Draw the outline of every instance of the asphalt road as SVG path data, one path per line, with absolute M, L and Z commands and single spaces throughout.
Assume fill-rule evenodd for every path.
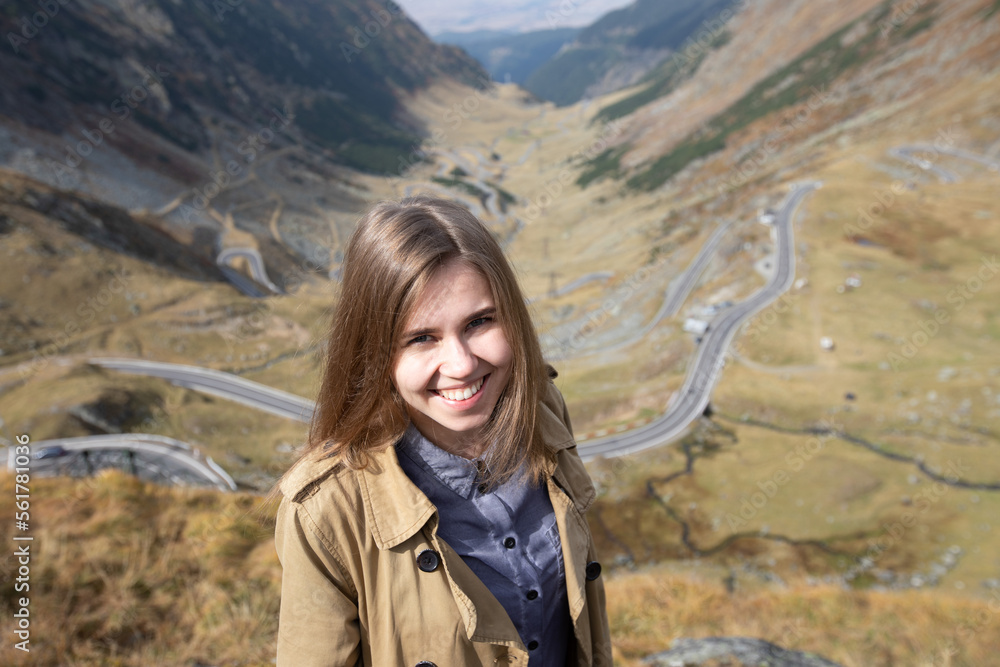
M 625 338 L 614 342 L 591 348 L 575 350 L 570 355 L 558 350 L 550 355 L 550 360 L 558 360 L 568 358 L 577 358 L 602 354 L 630 346 L 644 339 L 663 319 L 675 315 L 689 295 L 713 257 L 722 238 L 729 229 L 729 225 L 721 225 L 706 242 L 690 265 L 673 281 L 665 293 L 663 303 L 651 320 L 640 328 L 633 331 Z
M 740 326 L 749 318 L 766 307 L 792 286 L 795 275 L 795 256 L 792 226 L 794 213 L 803 199 L 820 184 L 809 184 L 796 186 L 776 214 L 774 230 L 776 248 L 774 272 L 768 284 L 744 301 L 721 312 L 712 322 L 700 345 L 684 383 L 663 416 L 641 427 L 581 442 L 578 450 L 584 459 L 618 456 L 665 444 L 682 434 L 705 410 L 725 362 L 728 346 Z M 91 364 L 124 372 L 165 378 L 172 383 L 232 400 L 285 417 L 308 422 L 315 404 L 307 399 L 229 374 L 214 370 L 182 365 L 126 359 L 97 359 L 90 360 Z M 689 269 L 693 281 L 700 258 L 712 255 L 703 251 Z M 724 230 L 719 229 L 708 243 L 716 242 Z
M 224 372 L 192 366 L 130 359 L 94 358 L 89 360 L 89 364 L 132 374 L 164 378 L 174 384 L 235 401 L 283 417 L 307 423 L 311 419 L 314 403 L 308 399 Z
M 721 225 L 700 250 L 697 256 L 687 268 L 674 282 L 667 298 L 654 324 L 664 317 L 670 317 L 677 313 L 711 260 L 723 236 L 729 229 L 729 225 Z
M 890 149 L 888 152 L 891 156 L 906 162 L 913 164 L 919 168 L 935 174 L 941 183 L 951 184 L 957 182 L 957 177 L 953 174 L 939 167 L 931 162 L 919 156 L 918 154 L 932 149 L 928 149 L 917 146 L 909 146 Z
M 724 367 L 728 346 L 741 325 L 749 318 L 766 307 L 792 286 L 795 274 L 795 255 L 792 225 L 795 211 L 804 198 L 818 187 L 818 182 L 796 186 L 776 214 L 774 225 L 776 248 L 775 269 L 769 283 L 747 299 L 721 312 L 710 324 L 709 330 L 704 336 L 682 387 L 673 398 L 665 414 L 643 426 L 580 442 L 577 448 L 582 459 L 587 460 L 600 456 L 609 457 L 625 455 L 664 444 L 680 436 L 703 413 L 709 402 L 711 393 Z
M 744 301 L 721 312 L 712 322 L 699 347 L 684 383 L 663 416 L 641 427 L 580 442 L 578 451 L 584 459 L 618 456 L 665 444 L 679 436 L 704 412 L 725 362 L 728 346 L 740 326 L 749 318 L 766 307 L 792 286 L 795 274 L 795 257 L 792 227 L 794 213 L 803 199 L 820 184 L 812 183 L 795 187 L 777 213 L 773 229 L 776 247 L 774 272 L 768 284 Z M 174 384 L 228 399 L 287 418 L 308 423 L 315 405 L 307 399 L 220 371 L 191 366 L 138 360 L 94 358 L 91 364 L 123 372 L 164 378 Z M 687 277 L 672 291 L 672 296 L 686 293 L 704 267 L 725 229 L 720 227 L 686 272 Z M 661 311 L 672 305 L 673 298 L 667 298 Z
M 221 251 L 216 260 L 217 264 L 222 268 L 228 268 L 235 273 L 229 263 L 231 259 L 240 256 L 245 257 L 248 261 L 253 280 L 268 289 L 272 294 L 283 294 L 282 290 L 270 280 L 263 260 L 258 250 L 251 248 L 240 247 L 236 248 L 228 248 Z M 241 284 L 236 284 L 241 290 L 246 291 Z M 225 273 L 231 279 L 230 272 Z M 258 296 L 254 294 L 250 296 Z
M 203 457 L 185 443 L 161 436 L 142 434 L 116 434 L 37 441 L 30 444 L 33 455 L 44 448 L 60 446 L 65 452 L 62 456 L 30 460 L 31 474 L 42 476 L 88 476 L 101 469 L 122 469 L 143 479 L 182 486 L 210 486 L 226 491 L 235 491 L 237 487 L 232 478 L 209 457 Z M 15 448 L 8 448 L 8 468 L 13 470 L 15 466 L 13 454 Z
M 772 303 L 794 283 L 795 257 L 793 234 L 793 215 L 804 198 L 822 184 L 815 182 L 795 186 L 777 213 L 773 228 L 776 266 L 768 284 L 747 299 L 719 313 L 704 336 L 681 388 L 668 405 L 666 414 L 642 426 L 628 430 L 624 427 L 611 434 L 580 441 L 579 450 L 582 459 L 621 456 L 668 443 L 681 435 L 704 411 L 725 364 L 729 345 L 742 323 Z M 287 418 L 308 422 L 314 408 L 313 401 L 223 372 L 190 366 L 126 359 L 91 359 L 91 364 L 128 373 L 161 377 L 175 384 L 228 399 Z M 81 450 L 117 452 L 118 457 L 131 456 L 128 463 L 165 478 L 194 474 L 207 481 L 216 475 L 215 483 L 235 488 L 231 479 L 209 459 L 204 463 L 193 455 L 188 445 L 156 436 L 97 436 L 109 440 L 59 441 L 39 442 L 36 446 L 59 444 L 73 453 L 63 461 L 59 459 L 33 461 L 33 468 L 41 470 L 51 465 L 79 464 Z M 678 310 L 708 263 L 727 227 L 723 226 L 716 231 L 668 293 L 654 323 Z M 921 145 L 892 149 L 889 154 L 936 174 L 942 182 L 954 182 L 957 177 L 914 154 L 929 150 Z M 985 164 L 993 172 L 1000 170 L 998 161 L 959 150 L 946 150 L 938 152 Z M 219 256 L 220 264 L 231 255 L 241 254 L 250 258 L 251 268 L 257 264 L 250 254 L 233 249 Z M 263 272 L 262 284 L 274 287 Z

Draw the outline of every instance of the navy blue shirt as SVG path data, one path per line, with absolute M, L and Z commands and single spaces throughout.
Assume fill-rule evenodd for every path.
M 529 652 L 529 666 L 536 667 L 565 664 L 572 631 L 567 601 L 564 566 L 558 529 L 547 489 L 516 477 L 489 492 L 480 492 L 476 462 L 450 453 L 431 443 L 412 424 L 396 446 L 399 463 L 406 474 L 436 507 L 439 515 L 438 536 L 450 545 L 502 604 Z

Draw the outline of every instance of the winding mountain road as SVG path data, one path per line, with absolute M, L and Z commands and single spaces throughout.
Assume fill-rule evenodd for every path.
M 580 456 L 586 460 L 601 456 L 618 456 L 661 445 L 679 436 L 703 413 L 723 367 L 728 346 L 738 329 L 747 319 L 766 307 L 792 286 L 795 273 L 795 257 L 792 230 L 793 215 L 804 198 L 818 186 L 818 182 L 795 186 L 778 212 L 774 224 L 776 248 L 776 267 L 769 283 L 746 300 L 720 313 L 713 321 L 700 346 L 683 385 L 666 414 L 638 428 L 580 442 Z M 90 364 L 123 372 L 164 378 L 175 384 L 229 399 L 291 419 L 308 422 L 315 404 L 307 399 L 223 372 L 190 366 L 138 360 L 94 358 Z M 692 281 L 700 272 L 699 266 L 712 253 L 703 251 L 691 265 Z M 717 244 L 723 228 L 715 233 L 708 243 Z M 672 300 L 667 298 L 664 306 L 670 305 Z M 674 290 L 673 295 L 684 291 Z
M 919 147 L 913 146 L 911 147 L 903 147 L 890 149 L 888 152 L 891 156 L 914 165 L 921 169 L 935 174 L 941 183 L 950 184 L 957 182 L 957 177 L 953 174 L 935 165 L 930 161 L 915 154 L 925 151 Z
M 315 404 L 308 399 L 227 373 L 215 370 L 186 365 L 130 359 L 108 358 L 94 358 L 89 360 L 89 364 L 126 373 L 163 378 L 177 385 L 230 400 L 283 417 L 303 422 L 310 420 Z
M 745 300 L 721 312 L 712 322 L 699 347 L 683 384 L 665 414 L 642 426 L 627 431 L 623 426 L 620 432 L 579 442 L 578 449 L 581 458 L 588 460 L 601 456 L 608 457 L 625 455 L 664 444 L 678 437 L 703 413 L 709 402 L 711 393 L 725 364 L 727 349 L 739 328 L 746 320 L 765 308 L 793 285 L 795 273 L 795 254 L 792 229 L 793 216 L 803 199 L 821 184 L 810 183 L 795 187 L 777 213 L 774 225 L 776 246 L 775 270 L 769 283 Z
M 663 319 L 674 316 L 688 297 L 713 257 L 722 238 L 729 229 L 729 225 L 721 225 L 708 240 L 685 270 L 675 278 L 665 292 L 662 304 L 651 320 L 640 328 L 630 332 L 626 338 L 591 348 L 574 350 L 570 353 L 565 352 L 565 348 L 548 351 L 548 357 L 552 360 L 560 360 L 568 358 L 579 358 L 621 349 L 642 341 Z
M 246 247 L 224 248 L 219 254 L 216 261 L 219 266 L 232 268 L 230 264 L 231 260 L 237 257 L 243 257 L 247 259 L 253 280 L 265 287 L 274 294 L 283 294 L 283 290 L 273 283 L 268 276 L 264 262 L 258 250 Z
M 91 474 L 102 469 L 123 469 L 143 479 L 160 483 L 165 482 L 182 486 L 211 486 L 224 491 L 235 491 L 237 487 L 233 479 L 209 457 L 203 457 L 187 443 L 161 436 L 142 434 L 113 434 L 37 441 L 32 443 L 32 453 L 38 453 L 45 449 L 60 447 L 61 455 L 31 460 L 31 473 L 43 476 L 67 475 L 77 477 Z M 14 470 L 13 448 L 8 449 L 8 468 Z

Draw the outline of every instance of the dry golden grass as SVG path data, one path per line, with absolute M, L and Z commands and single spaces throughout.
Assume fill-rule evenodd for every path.
M 640 667 L 642 657 L 669 648 L 670 641 L 679 637 L 737 636 L 759 637 L 787 648 L 817 653 L 847 667 L 902 665 L 909 667 L 978 667 L 995 663 L 996 639 L 1000 634 L 1000 600 L 992 603 L 917 592 L 896 593 L 847 591 L 830 586 L 757 587 L 728 593 L 719 579 L 707 580 L 702 574 L 680 574 L 664 566 L 639 572 L 614 575 L 607 581 L 608 609 L 615 646 L 616 665 Z
M 8 641 L 0 650 L 3 664 L 148 666 L 204 664 L 223 665 L 267 665 L 273 661 L 281 569 L 273 549 L 273 513 L 258 511 L 258 496 L 157 487 L 113 471 L 88 480 L 40 479 L 31 482 L 33 533 L 31 571 L 31 654 L 17 652 Z M 609 571 L 606 584 L 616 664 L 638 666 L 641 657 L 665 649 L 676 637 L 749 636 L 764 638 L 790 648 L 817 652 L 849 667 L 875 665 L 955 667 L 989 664 L 1000 628 L 999 602 L 953 598 L 943 594 L 854 592 L 828 586 L 762 584 L 752 576 L 738 576 L 732 595 L 720 583 L 727 570 L 708 564 L 654 568 L 637 572 Z M 15 594 L 8 586 L 2 599 L 3 618 L 0 629 L 10 637 Z M 676 466 L 676 458 L 666 453 L 652 465 L 666 471 Z M 0 476 L 0 492 L 13 494 L 13 478 Z M 619 467 L 617 473 L 627 477 L 642 471 Z M 10 542 L 10 528 L 2 529 L 2 538 Z M 7 556 L 6 570 L 12 571 L 13 557 Z M 958 653 L 947 655 L 953 643 Z
M 434 88 L 413 102 L 430 130 L 445 129 L 444 146 L 471 161 L 496 150 L 508 170 L 484 163 L 501 186 L 522 199 L 511 209 L 527 223 L 508 248 L 528 294 L 544 297 L 535 306 L 539 329 L 546 330 L 567 308 L 598 309 L 609 290 L 592 285 L 559 299 L 545 299 L 554 272 L 561 285 L 589 271 L 615 271 L 614 287 L 660 252 L 674 274 L 683 269 L 717 221 L 733 221 L 732 239 L 753 244 L 718 261 L 686 305 L 739 297 L 762 283 L 751 267 L 768 234 L 752 221 L 756 209 L 780 200 L 783 184 L 800 177 L 824 181 L 797 215 L 798 272 L 809 284 L 789 294 L 790 311 L 759 315 L 736 344 L 743 363 L 729 363 L 712 401 L 721 412 L 800 429 L 824 420 L 936 467 L 961 457 L 973 481 L 996 482 L 997 395 L 1000 281 L 991 280 L 959 312 L 947 299 L 950 290 L 969 279 L 983 254 L 996 252 L 1000 217 L 993 173 L 945 157 L 939 163 L 963 179 L 949 186 L 921 177 L 867 233 L 876 248 L 852 244 L 843 230 L 903 169 L 885 150 L 909 142 L 933 142 L 938 129 L 958 123 L 960 147 L 973 149 L 995 143 L 996 86 L 985 69 L 940 77 L 916 99 L 858 110 L 824 108 L 765 165 L 760 179 L 720 200 L 711 179 L 733 176 L 733 155 L 779 123 L 776 118 L 761 119 L 723 152 L 654 193 L 626 193 L 614 178 L 577 188 L 577 153 L 594 147 L 603 128 L 586 124 L 603 104 L 563 108 L 525 103 L 517 89 L 503 85 L 455 128 L 445 112 L 475 93 L 468 88 Z M 950 544 L 962 545 L 965 554 L 933 592 L 888 594 L 819 587 L 765 588 L 747 575 L 731 596 L 715 583 L 741 563 L 786 578 L 843 571 L 835 556 L 749 537 L 700 562 L 713 578 L 678 572 L 690 554 L 667 507 L 690 523 L 692 542 L 709 548 L 731 533 L 726 520 L 806 437 L 720 420 L 729 433 L 704 436 L 692 476 L 656 481 L 683 469 L 684 457 L 675 446 L 590 466 L 602 492 L 591 519 L 604 561 L 623 555 L 639 563 L 672 559 L 672 569 L 629 574 L 609 572 L 607 586 L 618 659 L 629 665 L 678 636 L 753 635 L 825 655 L 846 665 L 989 665 L 1000 627 L 982 600 L 950 598 L 952 590 L 975 596 L 1000 565 L 999 493 L 952 489 L 879 564 L 920 573 Z M 92 481 L 37 481 L 38 560 L 33 561 L 34 665 L 268 664 L 272 658 L 279 576 L 268 527 L 246 516 L 254 497 L 161 489 L 111 474 Z M 293 298 L 246 299 L 226 285 L 180 281 L 134 259 L 99 249 L 79 250 L 77 239 L 32 222 L 4 238 L 9 275 L 27 275 L 27 282 L 0 284 L 1 299 L 18 305 L 39 341 L 48 340 L 107 279 L 92 267 L 121 264 L 135 276 L 129 290 L 145 298 L 114 301 L 23 385 L 12 366 L 32 355 L 6 356 L 0 411 L 15 430 L 40 437 L 78 433 L 80 425 L 51 417 L 114 387 L 159 393 L 168 409 L 157 415 L 156 432 L 194 442 L 235 473 L 278 473 L 289 460 L 274 449 L 301 440 L 302 427 L 150 380 L 72 369 L 90 354 L 135 356 L 221 368 L 307 397 L 316 393 L 316 350 L 336 288 L 322 280 L 306 284 Z M 832 441 L 739 529 L 821 540 L 849 534 L 877 535 L 927 482 L 912 463 L 894 462 L 840 441 Z M 693 342 L 678 330 L 684 312 L 629 349 L 559 363 L 560 380 L 579 434 L 661 412 L 681 380 Z M 631 157 L 655 154 L 725 104 L 715 95 L 691 95 L 703 82 L 692 81 L 674 109 L 642 110 L 627 132 L 648 137 Z M 793 30 L 753 58 L 795 53 L 813 38 L 874 3 L 854 0 L 817 24 L 815 7 L 797 16 L 811 31 Z M 951 321 L 899 369 L 879 368 L 936 308 L 950 308 Z M 352 176 L 359 199 L 395 196 L 436 174 L 438 165 L 419 165 L 402 179 Z M 623 303 L 623 312 L 647 320 L 657 308 L 649 292 Z M 331 234 L 340 242 L 355 215 L 331 212 Z M 559 182 L 562 188 L 536 217 L 527 214 Z M 840 294 L 835 289 L 855 272 L 864 287 Z M 728 61 L 717 85 L 744 74 Z M 848 553 L 864 552 L 862 540 L 838 543 Z M 838 342 L 832 354 L 818 349 L 823 334 Z M 745 33 L 729 44 L 731 50 L 760 35 Z M 6 645 L 0 663 L 22 659 Z M 961 652 L 949 657 L 944 649 L 957 638 Z M 953 368 L 953 379 L 939 380 L 943 367 Z M 719 75 L 717 57 L 706 64 Z
M 273 546 L 272 516 L 261 518 L 254 512 L 260 498 L 249 495 L 166 488 L 142 482 L 115 471 L 90 479 L 36 479 L 31 482 L 32 557 L 30 567 L 31 653 L 25 655 L 6 640 L 0 651 L 2 664 L 131 666 L 209 664 L 224 665 L 265 665 L 273 662 L 281 572 Z M 9 586 L 3 587 L 3 634 L 10 638 L 17 593 Z M 0 476 L 0 487 L 9 498 L 14 494 L 13 476 Z M 4 571 L 16 572 L 16 559 L 8 554 Z M 2 537 L 12 545 L 9 521 Z

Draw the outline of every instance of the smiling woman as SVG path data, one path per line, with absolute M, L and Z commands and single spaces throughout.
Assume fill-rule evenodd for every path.
M 283 570 L 277 661 L 279 665 L 611 665 L 611 650 L 600 569 L 585 515 L 596 494 L 576 451 L 564 400 L 550 380 L 556 373 L 544 364 L 536 335 L 514 274 L 491 232 L 463 207 L 442 199 L 416 198 L 376 205 L 359 222 L 345 252 L 342 293 L 330 327 L 324 376 L 305 453 L 281 481 L 275 543 Z
M 509 377 L 513 353 L 496 318 L 496 309 L 489 284 L 476 268 L 458 259 L 452 259 L 435 270 L 414 306 L 402 337 L 393 370 L 394 386 L 405 403 L 408 415 L 418 430 L 438 447 L 467 458 L 479 456 L 487 447 L 480 433 L 488 422 Z

